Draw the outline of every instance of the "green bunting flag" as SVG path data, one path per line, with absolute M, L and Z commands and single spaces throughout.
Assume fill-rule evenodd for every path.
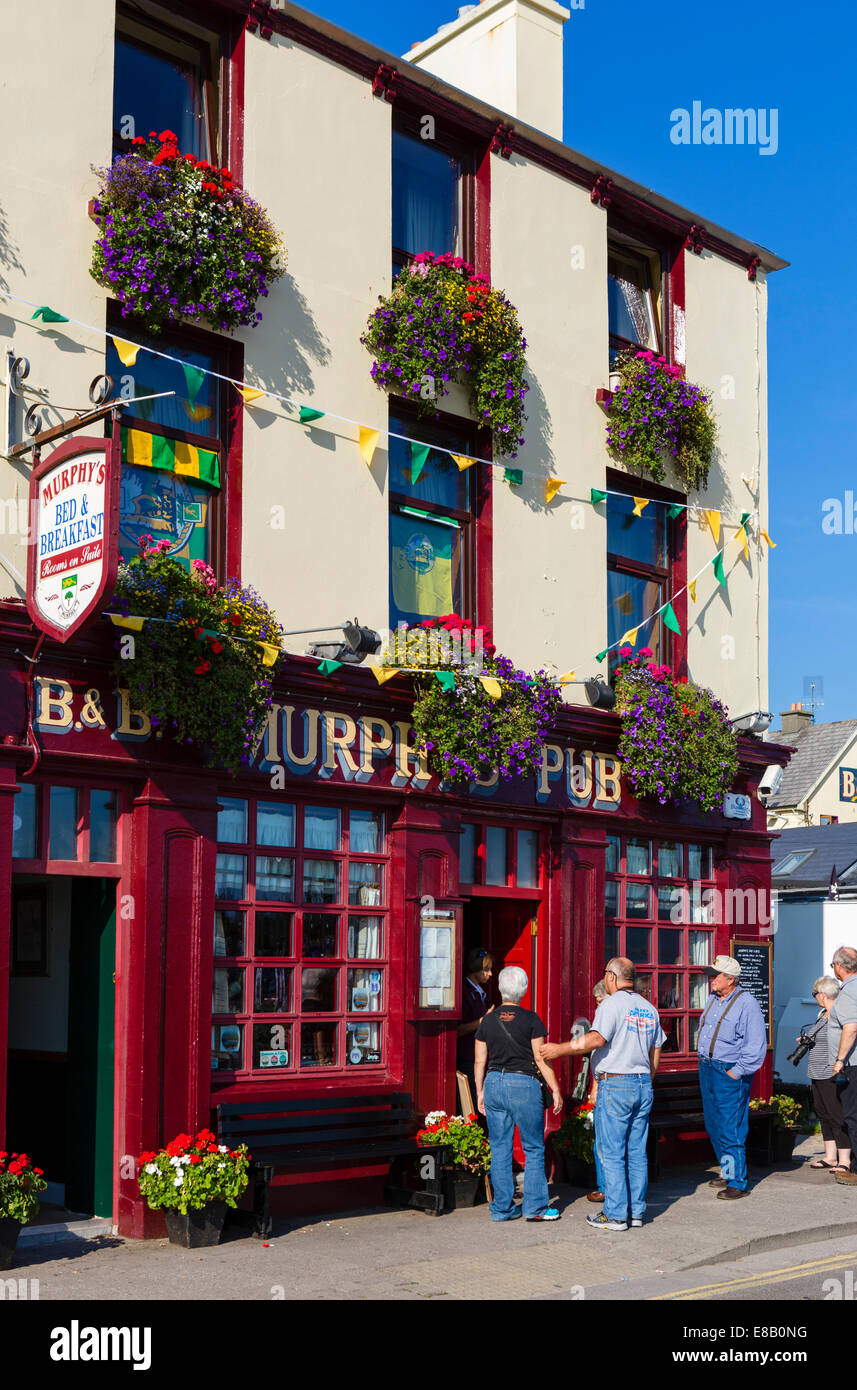
M 597 654 L 595 659 L 599 663 L 603 661 L 607 655 L 609 648 Z
M 411 454 L 411 481 L 412 485 L 417 483 L 428 459 L 430 451 L 430 445 L 415 442 L 411 442 L 410 446 Z
M 523 479 L 523 473 L 522 469 L 510 468 L 506 468 L 504 473 L 505 481 L 514 486 L 521 486 Z
M 726 587 L 726 579 L 724 574 L 723 561 L 723 553 L 718 551 L 712 561 L 713 566 L 716 577 L 721 585 Z
M 665 627 L 674 633 L 681 634 L 681 629 L 679 623 L 671 604 L 668 602 L 662 612 L 662 620 Z
M 318 664 L 317 670 L 322 674 L 326 676 L 331 675 L 343 665 L 343 663 L 335 660 L 325 659 Z
M 201 369 L 189 363 L 182 363 L 187 389 L 189 403 L 192 408 L 205 380 L 206 373 Z
M 438 683 L 444 690 L 451 690 L 455 688 L 455 674 L 450 671 L 435 671 L 435 675 Z
M 593 506 L 605 502 L 607 498 L 607 492 L 596 488 L 590 488 L 590 501 Z
M 674 520 L 678 518 L 686 509 L 684 505 L 673 505 L 668 510 L 668 515 L 669 519 Z
M 739 527 L 744 527 L 752 514 L 749 512 L 743 512 L 740 519 Z
M 304 406 L 299 407 L 299 424 L 307 424 L 324 417 L 325 412 Z
M 68 318 L 51 309 L 48 305 L 43 305 L 36 309 L 30 319 L 34 320 L 41 318 L 44 323 L 52 323 L 69 322 Z

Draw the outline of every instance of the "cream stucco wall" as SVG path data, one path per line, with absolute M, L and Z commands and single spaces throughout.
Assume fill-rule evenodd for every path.
M 840 768 L 857 769 L 857 736 L 855 736 L 815 791 L 801 807 L 794 809 L 772 810 L 768 817 L 771 828 L 781 829 L 820 824 L 821 815 L 836 816 L 840 824 L 857 821 L 857 801 L 840 800 Z M 789 740 L 786 735 L 779 740 L 787 745 Z M 857 794 L 857 779 L 855 779 L 855 794 Z
M 38 6 L 0 5 L 0 128 L 4 132 L 0 189 L 0 289 L 42 305 L 60 306 L 65 314 L 97 328 L 105 326 L 105 293 L 89 275 L 94 229 L 86 208 L 97 187 L 89 165 L 107 165 L 111 159 L 113 70 L 113 0 L 46 0 Z M 30 321 L 34 309 L 0 298 L 0 374 L 6 379 L 6 346 L 30 360 L 29 385 L 44 388 L 46 401 L 77 409 L 87 407 L 89 382 L 104 369 L 104 338 L 68 324 L 39 328 Z M 30 465 L 0 459 L 0 597 L 23 596 L 26 570 L 26 520 Z M 61 415 L 48 410 L 45 424 L 59 424 Z M 1 423 L 0 452 L 5 448 L 5 423 Z

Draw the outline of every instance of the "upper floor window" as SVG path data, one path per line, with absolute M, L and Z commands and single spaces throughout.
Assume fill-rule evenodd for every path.
M 413 625 L 428 618 L 453 613 L 475 620 L 475 582 L 473 556 L 472 474 L 477 466 L 460 472 L 450 453 L 473 454 L 473 440 L 463 421 L 459 430 L 391 414 L 390 430 L 435 445 L 420 472 L 415 468 L 407 439 L 389 438 L 390 494 L 390 627 L 402 622 Z
M 656 253 L 618 241 L 609 241 L 608 246 L 608 299 L 611 364 L 621 351 L 631 348 L 660 352 L 662 347 L 659 307 L 660 295 L 660 259 Z
M 610 653 L 611 672 L 619 656 L 615 646 L 626 632 L 638 627 L 667 601 L 670 593 L 671 566 L 670 539 L 671 526 L 664 505 L 650 504 L 637 518 L 633 515 L 635 504 L 632 496 L 620 496 L 612 492 L 607 497 L 607 641 L 613 649 Z M 638 645 L 650 647 L 655 663 L 669 662 L 671 658 L 670 635 L 659 618 L 644 627 Z
M 222 385 L 215 376 L 193 377 L 181 364 L 223 373 L 224 365 L 218 353 L 198 347 L 198 340 L 160 334 L 157 341 L 134 327 L 133 340 L 180 358 L 176 362 L 142 351 L 132 369 L 122 366 L 111 338 L 107 343 L 106 371 L 130 397 L 159 396 L 128 408 L 122 415 L 122 470 L 120 494 L 120 555 L 125 560 L 137 552 L 141 535 L 150 534 L 155 542 L 165 538 L 171 542 L 170 555 L 188 567 L 196 558 L 217 567 L 219 559 L 220 501 L 225 469 L 225 424 Z M 120 337 L 123 330 L 119 319 L 111 327 Z
M 172 130 L 176 134 L 181 151 L 208 160 L 217 159 L 217 59 L 215 42 L 185 29 L 179 36 L 158 20 L 123 8 L 117 15 L 115 44 L 113 124 L 114 149 L 125 150 L 134 136 L 148 137 L 150 131 Z
M 394 270 L 398 270 L 423 250 L 437 254 L 466 255 L 464 231 L 464 171 L 462 159 L 449 148 L 444 148 L 438 140 L 424 140 L 416 133 L 394 128 L 392 140 L 392 229 Z

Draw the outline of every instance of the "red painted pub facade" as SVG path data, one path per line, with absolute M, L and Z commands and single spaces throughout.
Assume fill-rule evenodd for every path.
M 592 989 L 611 953 L 629 954 L 638 964 L 640 986 L 659 1007 L 668 1037 L 662 1067 L 693 1071 L 696 1023 L 708 994 L 705 962 L 728 947 L 735 928 L 704 909 L 670 918 L 675 887 L 769 890 L 770 839 L 755 791 L 765 766 L 787 756 L 774 745 L 742 738 L 738 790 L 751 797 L 750 821 L 636 803 L 619 775 L 616 716 L 584 707 L 565 707 L 536 782 L 477 786 L 464 794 L 439 787 L 411 747 L 407 678 L 379 687 L 368 670 L 344 668 L 325 679 L 309 659 L 288 657 L 277 680 L 274 706 L 252 770 L 235 779 L 202 767 L 196 754 L 162 740 L 116 686 L 116 631 L 101 617 L 65 648 L 46 641 L 32 665 L 37 635 L 20 603 L 0 609 L 0 676 L 6 735 L 0 751 L 0 1080 L 6 1144 L 27 1150 L 64 1189 L 67 1206 L 113 1216 L 121 1235 L 154 1235 L 162 1228 L 137 1195 L 132 1156 L 210 1121 L 217 1101 L 409 1090 L 417 1112 L 455 1108 L 456 1026 L 466 950 L 481 944 L 502 964 L 522 964 L 532 981 L 527 1002 L 544 1016 L 552 1039 L 566 1038 L 576 1015 L 592 1016 Z M 306 1210 L 354 1204 L 380 1190 L 380 1169 L 300 1174 L 276 1192 L 281 1209 Z M 758 1082 L 770 1086 L 770 1060 Z

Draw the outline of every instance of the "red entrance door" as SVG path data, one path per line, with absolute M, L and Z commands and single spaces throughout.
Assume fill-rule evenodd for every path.
M 522 1007 L 538 1011 L 537 958 L 537 937 L 533 931 L 537 904 L 530 902 L 511 902 L 507 900 L 494 903 L 483 899 L 481 906 L 483 945 L 494 956 L 494 976 L 492 982 L 492 1002 L 499 1003 L 499 993 L 496 988 L 496 980 L 500 970 L 507 966 L 516 966 L 524 969 L 529 981 L 529 988 L 521 1001 Z

